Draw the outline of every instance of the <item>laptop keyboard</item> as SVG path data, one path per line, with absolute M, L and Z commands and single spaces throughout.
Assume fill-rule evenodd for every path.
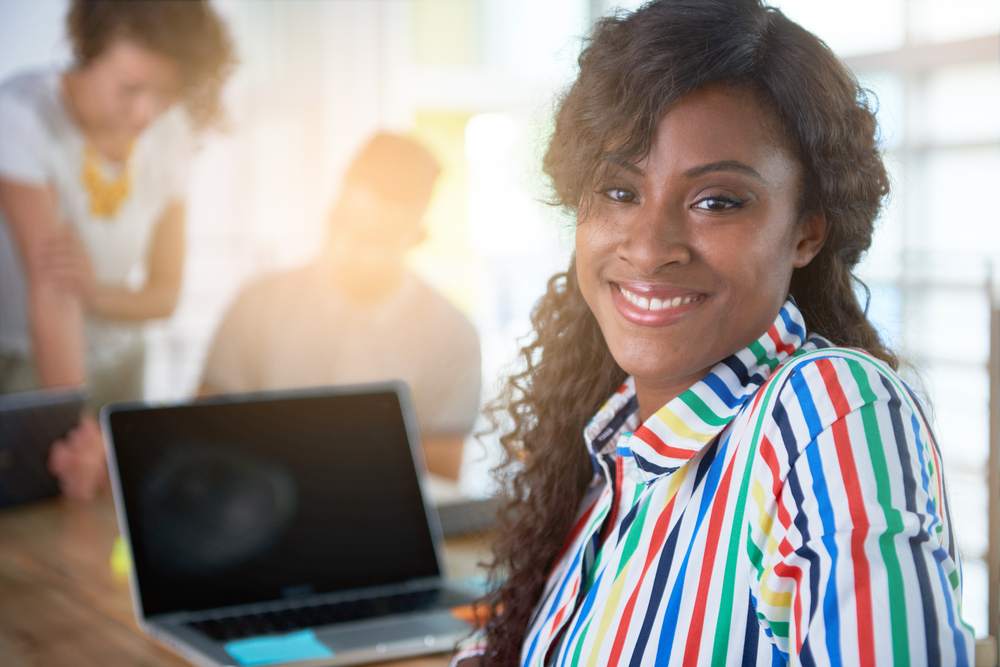
M 447 608 L 471 603 L 468 595 L 445 589 L 431 589 L 382 597 L 358 599 L 298 608 L 210 619 L 188 623 L 187 625 L 217 640 L 233 640 L 254 636 L 292 631 L 321 625 L 373 618 L 421 610 Z

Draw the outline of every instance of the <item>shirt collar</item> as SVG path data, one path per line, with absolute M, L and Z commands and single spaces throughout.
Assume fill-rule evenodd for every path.
M 717 364 L 708 375 L 662 407 L 636 429 L 629 443 L 633 457 L 647 482 L 660 476 L 670 474 L 685 464 L 722 432 L 781 362 L 801 347 L 806 339 L 805 322 L 793 299 L 789 296 L 769 330 L 753 343 Z M 598 412 L 585 429 L 584 436 L 590 455 L 594 457 L 608 449 L 632 423 L 637 423 L 638 411 L 633 378 L 629 378 Z
M 590 421 L 584 431 L 584 439 L 595 466 L 595 473 L 598 468 L 596 457 L 602 454 L 613 453 L 615 444 L 623 432 L 634 430 L 638 425 L 638 406 L 633 378 L 629 377 L 605 403 Z

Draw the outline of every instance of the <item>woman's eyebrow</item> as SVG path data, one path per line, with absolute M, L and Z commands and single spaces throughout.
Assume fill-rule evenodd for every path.
M 683 175 L 687 178 L 695 178 L 712 172 L 721 171 L 733 171 L 750 176 L 761 182 L 765 182 L 762 176 L 755 170 L 751 167 L 741 162 L 730 160 L 725 160 L 698 166 L 687 170 Z
M 646 172 L 633 163 L 627 163 L 616 160 L 607 161 L 604 171 L 604 175 L 610 175 L 619 170 L 630 172 L 640 177 L 644 177 Z

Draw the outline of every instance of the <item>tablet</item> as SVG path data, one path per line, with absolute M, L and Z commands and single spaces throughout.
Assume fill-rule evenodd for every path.
M 66 435 L 68 431 L 78 423 L 86 395 L 82 388 L 67 388 L 0 395 L 0 509 L 59 494 L 58 481 L 48 473 L 46 464 L 50 445 L 55 440 Z

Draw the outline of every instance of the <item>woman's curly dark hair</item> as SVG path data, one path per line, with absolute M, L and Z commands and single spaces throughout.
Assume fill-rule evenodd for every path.
M 823 213 L 829 229 L 825 245 L 811 263 L 793 273 L 791 289 L 809 329 L 839 345 L 863 348 L 896 368 L 896 358 L 880 340 L 855 296 L 852 270 L 871 243 L 873 226 L 889 184 L 875 137 L 876 121 L 865 91 L 822 41 L 759 0 L 661 0 L 649 3 L 632 14 L 600 18 L 579 61 L 580 75 L 560 101 L 544 167 L 554 186 L 554 202 L 585 216 L 599 176 L 607 164 L 634 164 L 648 154 L 658 122 L 669 107 L 686 94 L 715 83 L 747 92 L 774 116 L 803 168 L 801 215 Z M 533 313 L 534 338 L 520 351 L 526 368 L 509 379 L 491 412 L 496 425 L 507 415 L 514 425 L 501 438 L 507 458 L 499 470 L 509 498 L 501 513 L 492 569 L 497 588 L 486 598 L 486 665 L 516 665 L 530 618 L 594 472 L 581 436 L 587 422 L 626 377 L 613 358 L 577 284 L 575 262 L 566 273 L 555 276 Z
M 220 96 L 222 87 L 236 63 L 232 41 L 224 25 L 205 0 L 73 0 L 67 19 L 67 30 L 78 66 L 85 66 L 104 51 L 115 39 L 123 38 L 168 57 L 177 65 L 181 83 L 180 96 L 195 126 L 199 128 L 220 124 L 223 118 Z

